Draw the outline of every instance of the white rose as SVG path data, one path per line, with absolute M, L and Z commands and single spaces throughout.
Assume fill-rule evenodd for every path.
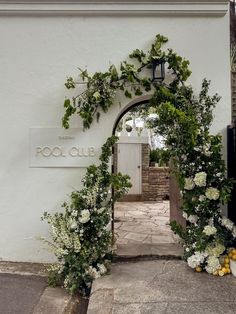
M 84 224 L 89 221 L 90 217 L 90 213 L 89 210 L 82 210 L 81 213 L 79 220 L 80 223 Z
M 217 229 L 213 226 L 208 225 L 204 227 L 203 232 L 204 233 L 208 236 L 213 235 L 217 232 Z
M 207 189 L 205 193 L 206 197 L 211 200 L 217 200 L 219 198 L 220 194 L 218 189 L 211 187 Z
M 192 190 L 193 189 L 195 185 L 193 179 L 191 178 L 185 178 L 185 182 L 184 189 L 188 190 Z
M 206 180 L 207 174 L 204 172 L 198 172 L 200 173 L 196 173 L 194 178 L 193 180 L 196 185 L 200 187 L 202 187 L 206 186 Z

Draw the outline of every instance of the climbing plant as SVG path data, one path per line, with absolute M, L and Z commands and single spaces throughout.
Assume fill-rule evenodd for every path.
M 213 117 L 213 110 L 220 98 L 217 94 L 210 96 L 209 91 L 210 82 L 204 79 L 201 88 L 199 95 L 195 95 L 191 86 L 186 85 L 186 81 L 190 75 L 189 62 L 176 54 L 172 49 L 164 50 L 163 45 L 167 42 L 166 38 L 158 34 L 148 53 L 136 48 L 130 55 L 131 62 L 123 61 L 118 70 L 114 64 L 105 72 L 97 72 L 91 76 L 86 70 L 80 70 L 80 74 L 85 86 L 84 90 L 71 98 L 66 98 L 64 103 L 65 113 L 62 121 L 64 128 L 69 128 L 69 119 L 73 114 L 78 113 L 82 119 L 84 128 L 89 128 L 95 117 L 98 121 L 101 112 L 106 112 L 115 104 L 114 100 L 118 91 L 122 91 L 126 97 L 131 98 L 147 92 L 153 93 L 149 105 L 156 114 L 156 118 L 151 119 L 147 122 L 152 129 L 163 136 L 169 153 L 174 163 L 174 171 L 181 192 L 183 216 L 187 221 L 187 227 L 183 228 L 176 222 L 171 223 L 172 230 L 180 236 L 184 249 L 184 258 L 190 267 L 200 270 L 205 270 L 209 273 L 222 276 L 226 273 L 221 268 L 221 258 L 231 246 L 236 245 L 236 228 L 232 222 L 221 214 L 221 204 L 226 204 L 230 197 L 232 183 L 226 176 L 226 167 L 221 155 L 222 147 L 220 135 L 212 135 L 209 130 Z M 106 228 L 110 224 L 112 203 L 129 188 L 128 176 L 110 174 L 108 170 L 108 164 L 111 148 L 115 141 L 112 136 L 103 147 L 100 166 L 90 166 L 83 181 L 84 189 L 72 193 L 70 203 L 64 203 L 65 212 L 52 215 L 45 213 L 44 217 L 52 227 L 52 245 L 60 263 L 52 269 L 53 278 L 59 278 L 67 289 L 72 292 L 79 290 L 84 292 L 93 279 L 105 273 L 107 260 L 112 250 L 112 239 L 111 232 Z M 153 82 L 148 73 L 152 61 L 157 59 L 164 61 L 170 72 L 171 80 L 169 84 Z M 78 87 L 77 82 L 69 76 L 65 84 L 68 89 L 74 89 Z M 115 187 L 116 192 L 113 200 L 108 192 L 111 186 Z

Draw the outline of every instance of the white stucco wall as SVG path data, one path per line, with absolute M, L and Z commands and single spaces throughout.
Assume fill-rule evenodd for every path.
M 72 16 L 65 14 L 34 14 L 24 13 L 5 14 L 0 2 L 1 25 L 0 32 L 0 82 L 1 116 L 0 131 L 1 135 L 0 206 L 0 260 L 44 262 L 52 260 L 52 256 L 35 237 L 48 235 L 47 223 L 41 223 L 40 218 L 44 210 L 57 210 L 73 188 L 79 188 L 81 177 L 86 169 L 74 168 L 29 168 L 29 128 L 37 126 L 42 127 L 57 127 L 61 125 L 63 99 L 67 92 L 63 85 L 67 75 L 77 75 L 77 66 L 82 67 L 88 66 L 88 71 L 105 70 L 110 62 L 118 65 L 134 48 L 147 49 L 157 33 L 161 33 L 169 38 L 168 46 L 172 47 L 176 52 L 190 60 L 193 73 L 190 81 L 197 91 L 204 76 L 212 80 L 212 92 L 217 92 L 223 97 L 216 109 L 213 131 L 225 134 L 226 125 L 230 123 L 230 87 L 229 64 L 229 26 L 228 13 L 224 14 L 201 13 L 189 16 L 182 13 L 148 14 L 135 16 L 135 13 L 123 15 L 107 13 L 86 15 L 80 14 Z M 94 133 L 91 128 L 91 138 L 103 142 L 111 133 L 114 122 L 121 109 L 118 104 L 112 108 L 106 116 L 102 116 L 99 125 L 93 125 L 100 130 Z M 79 126 L 79 121 L 74 118 L 72 126 Z M 211 0 L 207 3 L 211 10 Z M 126 99 L 122 106 L 128 104 Z M 171 10 L 170 4 L 167 10 Z

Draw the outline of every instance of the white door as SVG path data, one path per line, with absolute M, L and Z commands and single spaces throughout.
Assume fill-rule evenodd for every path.
M 141 165 L 141 144 L 134 144 L 127 143 L 123 144 L 118 144 L 118 162 L 117 164 L 118 168 L 118 172 L 121 172 L 122 174 L 126 174 L 130 176 L 132 185 L 132 188 L 130 189 L 128 194 L 140 194 L 142 193 L 141 184 L 141 170 L 142 172 Z

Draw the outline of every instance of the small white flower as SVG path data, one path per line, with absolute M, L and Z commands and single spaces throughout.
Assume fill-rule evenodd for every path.
M 84 224 L 88 222 L 90 218 L 90 214 L 89 210 L 82 210 L 81 213 L 79 220 L 80 223 Z
M 200 203 L 201 202 L 205 201 L 206 197 L 205 195 L 200 195 L 199 198 Z
M 204 227 L 203 232 L 204 233 L 208 236 L 216 234 L 217 230 L 214 226 L 212 226 L 208 225 Z
M 193 179 L 191 178 L 185 178 L 185 182 L 184 189 L 188 190 L 192 190 L 193 189 L 195 185 Z
M 211 187 L 210 187 L 206 190 L 205 194 L 208 199 L 213 200 L 217 200 L 219 198 L 220 194 L 218 189 Z
M 202 187 L 206 186 L 206 180 L 207 174 L 204 172 L 198 172 L 200 173 L 196 173 L 194 178 L 193 180 L 196 185 L 200 187 Z

